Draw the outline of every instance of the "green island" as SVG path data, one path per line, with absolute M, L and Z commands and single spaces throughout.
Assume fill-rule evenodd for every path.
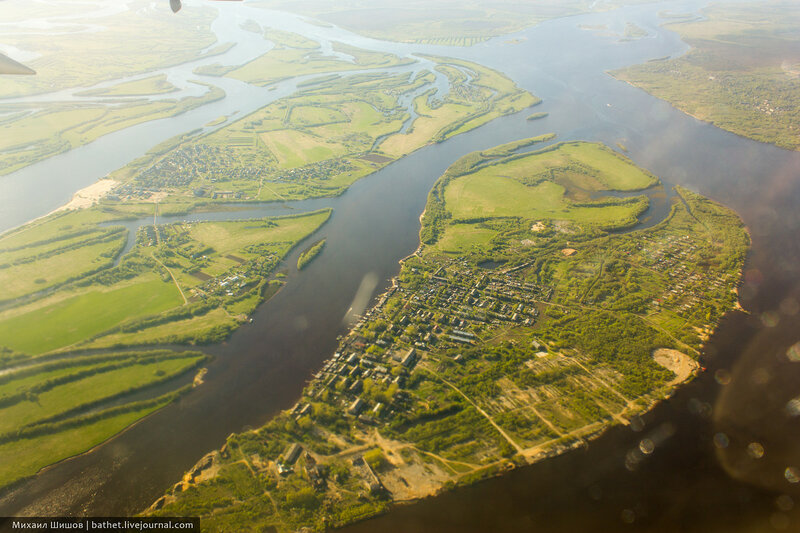
M 422 147 L 479 127 L 495 118 L 522 110 L 540 101 L 497 71 L 462 60 L 427 57 L 447 79 L 450 91 L 440 96 L 434 87 L 435 73 L 428 69 L 413 73 L 372 72 L 338 76 L 324 75 L 303 84 L 295 94 L 280 99 L 240 119 L 207 134 L 177 138 L 153 149 L 150 153 L 111 175 L 120 184 L 106 201 L 132 213 L 150 212 L 154 198 L 158 198 L 163 213 L 182 213 L 198 207 L 236 201 L 283 201 L 338 195 L 345 191 L 353 182 Z M 260 73 L 266 62 L 290 61 L 297 49 L 289 46 L 301 37 L 282 32 L 283 44 L 258 59 Z M 226 74 L 257 84 L 270 83 L 246 66 Z M 397 66 L 397 57 L 378 54 L 380 58 L 365 62 L 361 69 Z M 327 73 L 349 63 L 327 58 L 321 60 Z M 377 54 L 352 49 L 347 53 L 371 57 Z M 285 73 L 267 68 L 271 76 L 283 77 Z M 304 55 L 311 45 L 302 44 Z
M 320 531 L 375 516 L 397 503 L 408 502 L 505 472 L 579 446 L 614 424 L 626 424 L 700 370 L 695 357 L 719 318 L 737 304 L 736 290 L 750 238 L 735 212 L 681 187 L 666 218 L 652 227 L 636 230 L 636 219 L 648 202 L 647 192 L 661 187 L 658 179 L 601 144 L 564 142 L 535 151 L 522 151 L 553 136 L 522 140 L 461 158 L 437 181 L 428 198 L 417 252 L 402 262 L 401 270 L 391 287 L 344 338 L 304 390 L 298 402 L 259 429 L 230 436 L 222 449 L 209 453 L 144 514 L 200 517 L 207 531 Z
M 327 239 L 321 239 L 306 250 L 302 252 L 298 259 L 297 264 L 297 269 L 301 270 L 304 268 L 321 252 L 325 245 Z
M 536 112 L 528 116 L 526 120 L 531 121 L 541 119 L 546 117 L 550 114 L 547 112 Z
M 319 45 L 292 33 L 271 31 L 264 35 L 277 43 L 259 62 L 298 61 L 298 51 L 318 66 L 280 72 L 280 77 L 321 74 L 299 84 L 298 91 L 229 124 L 223 116 L 214 121 L 220 128 L 201 136 L 194 131 L 169 140 L 97 184 L 81 199 L 81 193 L 65 208 L 0 236 L 0 389 L 0 487 L 6 487 L 63 458 L 84 452 L 203 383 L 205 354 L 161 348 L 165 345 L 199 345 L 221 342 L 248 320 L 258 305 L 280 290 L 284 275 L 276 270 L 288 253 L 315 234 L 331 215 L 330 209 L 280 217 L 157 224 L 158 216 L 239 209 L 232 202 L 298 199 L 338 195 L 356 180 L 421 147 L 470 130 L 500 116 L 518 112 L 539 101 L 498 72 L 468 62 L 439 58 L 425 58 L 450 85 L 437 95 L 434 69 L 411 73 L 384 70 L 405 65 L 408 60 L 338 44 L 335 49 L 354 58 L 354 63 L 313 54 Z M 15 142 L 35 147 L 36 155 L 2 149 L 18 166 L 154 116 L 167 116 L 224 95 L 214 88 L 203 98 L 153 102 L 135 101 L 111 108 L 98 104 L 60 104 L 22 116 L 11 113 L 0 127 L 13 128 Z M 109 86 L 103 96 L 165 92 L 172 89 L 161 75 Z M 254 84 L 273 83 L 254 75 L 257 71 L 246 65 L 226 73 Z M 300 269 L 320 252 L 325 241 L 315 242 L 297 263 Z M 124 223 L 149 216 L 154 221 L 130 235 Z M 335 74 L 355 68 L 368 72 Z
M 666 101 L 688 114 L 736 134 L 791 150 L 800 149 L 800 92 L 798 88 L 800 76 L 798 53 L 800 38 L 795 30 L 800 23 L 800 15 L 793 1 L 774 0 L 769 2 L 717 4 L 703 9 L 703 19 L 672 17 L 666 27 L 677 32 L 693 48 L 685 55 L 674 59 L 663 58 L 613 72 L 614 76 Z
M 224 97 L 226 93 L 218 88 L 204 83 L 194 82 L 207 87 L 207 92 L 201 96 L 153 101 L 138 99 L 121 104 L 94 102 L 55 103 L 42 108 L 40 104 L 0 104 L 0 110 L 9 114 L 0 121 L 0 177 L 52 156 L 92 142 L 104 135 L 148 121 L 176 116 Z M 153 78 L 119 85 L 103 91 L 109 96 L 118 91 L 152 91 L 146 95 L 173 91 Z M 106 96 L 99 93 L 92 96 Z
M 169 93 L 178 90 L 175 86 L 169 83 L 165 74 L 152 76 L 129 82 L 122 82 L 105 89 L 92 89 L 75 93 L 79 96 L 100 96 L 109 97 L 116 96 L 120 97 L 129 96 L 144 96 Z

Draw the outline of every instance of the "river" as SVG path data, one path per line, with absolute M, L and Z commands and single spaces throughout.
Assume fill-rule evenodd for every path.
M 457 56 L 497 68 L 545 101 L 536 110 L 549 112 L 548 118 L 526 122 L 527 112 L 499 119 L 474 131 L 422 149 L 360 181 L 341 197 L 312 204 L 334 206 L 335 214 L 319 235 L 328 239 L 324 252 L 302 272 L 290 271 L 285 288 L 255 313 L 255 322 L 240 329 L 225 343 L 207 350 L 215 355 L 203 386 L 87 454 L 57 464 L 0 498 L 0 514 L 125 514 L 138 512 L 158 497 L 205 453 L 220 446 L 229 433 L 259 425 L 297 400 L 303 385 L 331 353 L 345 327 L 343 318 L 363 280 L 373 275 L 380 281 L 372 294 L 379 293 L 398 270 L 397 262 L 418 246 L 419 216 L 431 185 L 450 163 L 463 154 L 524 137 L 555 131 L 561 140 L 580 139 L 626 144 L 630 158 L 668 182 L 686 186 L 736 209 L 749 228 L 754 242 L 739 295 L 747 313 L 729 313 L 704 351 L 703 363 L 709 370 L 645 416 L 640 424 L 614 428 L 582 448 L 498 478 L 393 510 L 379 518 L 349 527 L 349 531 L 615 531 L 623 528 L 647 531 L 764 531 L 799 528 L 795 503 L 800 497 L 793 468 L 800 468 L 800 426 L 790 403 L 800 391 L 800 347 L 790 350 L 800 339 L 800 155 L 738 137 L 698 121 L 607 75 L 606 70 L 686 51 L 678 36 L 659 27 L 658 11 L 695 11 L 703 2 L 686 1 L 624 8 L 620 11 L 560 19 L 465 49 L 384 43 L 301 22 L 299 18 L 270 12 L 258 19 L 319 38 L 402 54 L 421 52 Z M 147 140 L 110 154 L 104 168 L 83 168 L 79 152 L 116 135 L 144 136 L 149 130 L 146 123 L 58 157 L 84 169 L 84 176 L 64 186 L 70 194 L 149 148 Z M 628 20 L 649 31 L 648 37 L 632 42 L 580 29 L 579 25 L 607 24 L 620 32 Z M 189 129 L 203 112 L 213 120 L 229 97 L 166 123 L 179 132 Z M 49 211 L 34 192 L 11 191 L 29 217 Z M 645 436 L 657 444 L 648 456 L 636 451 Z M 220 2 L 221 19 L 244 6 Z M 249 89 L 237 87 L 237 107 L 246 107 Z M 49 163 L 53 158 L 29 169 L 33 180 Z M 286 259 L 292 265 L 299 250 Z

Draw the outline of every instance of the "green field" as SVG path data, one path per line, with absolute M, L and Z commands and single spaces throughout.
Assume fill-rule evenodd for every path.
M 39 468 L 83 451 L 107 439 L 128 425 L 175 399 L 180 392 L 177 385 L 166 395 L 136 402 L 124 402 L 124 396 L 182 376 L 189 380 L 193 370 L 208 358 L 196 352 L 177 353 L 162 351 L 127 353 L 114 352 L 98 355 L 57 359 L 20 367 L 0 376 L 0 466 L 0 487 L 35 473 Z
M 626 198 L 602 197 L 591 199 L 589 194 L 607 190 L 636 191 L 656 185 L 657 178 L 638 168 L 625 158 L 596 143 L 560 143 L 536 152 L 513 154 L 514 144 L 481 154 L 471 154 L 456 162 L 448 171 L 449 178 L 441 184 L 443 207 L 431 207 L 426 213 L 426 220 L 435 215 L 441 220 L 450 219 L 454 222 L 472 222 L 473 230 L 466 223 L 448 227 L 440 244 L 443 250 L 462 252 L 474 248 L 479 241 L 487 246 L 499 227 L 487 227 L 487 219 L 514 219 L 514 224 L 532 224 L 542 220 L 555 220 L 583 227 L 616 228 L 631 225 L 649 204 L 645 196 Z M 430 221 L 428 226 L 435 227 Z
M 195 366 L 203 357 L 195 355 L 183 358 L 169 359 L 140 364 L 135 364 L 114 370 L 102 371 L 102 366 L 92 368 L 96 373 L 87 377 L 68 382 L 35 395 L 35 401 L 24 401 L 0 409 L 0 435 L 5 435 L 25 427 L 35 425 L 49 419 L 58 418 L 64 414 L 82 407 L 95 404 L 101 400 L 118 395 L 123 392 L 137 390 L 158 381 L 182 374 Z
M 800 39 L 794 30 L 800 23 L 800 15 L 794 2 L 782 0 L 754 3 L 719 4 L 705 8 L 702 21 L 693 19 L 669 23 L 667 27 L 679 33 L 693 48 L 680 58 L 657 60 L 614 72 L 613 76 L 643 89 L 695 117 L 737 134 L 792 150 L 800 149 L 800 133 L 796 127 L 800 116 L 800 99 L 797 88 L 800 65 L 799 61 Z
M 0 444 L 0 480 L 0 487 L 5 487 L 16 481 L 32 475 L 45 467 L 67 458 L 84 452 L 103 442 L 154 411 L 170 403 L 168 398 L 160 403 L 124 413 L 57 433 Z
M 67 293 L 58 295 L 0 315 L 0 336 L 4 345 L 14 350 L 30 354 L 39 354 L 74 344 L 109 329 L 123 321 L 161 312 L 181 304 L 182 300 L 175 286 L 152 273 L 115 286 L 101 289 L 90 289 L 74 295 Z

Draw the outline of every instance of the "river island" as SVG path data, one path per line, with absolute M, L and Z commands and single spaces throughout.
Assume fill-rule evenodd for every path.
M 456 161 L 433 186 L 423 215 L 419 249 L 404 261 L 392 285 L 341 340 L 337 349 L 305 388 L 299 401 L 259 429 L 231 435 L 222 448 L 207 455 L 145 513 L 155 515 L 199 516 L 208 530 L 322 530 L 375 516 L 397 503 L 409 502 L 501 473 L 580 446 L 614 424 L 627 424 L 702 369 L 696 361 L 704 342 L 722 315 L 737 305 L 736 291 L 749 242 L 749 235 L 735 212 L 679 186 L 666 217 L 651 227 L 636 229 L 650 201 L 648 192 L 663 186 L 657 178 L 600 143 L 566 142 L 535 149 L 552 136 L 541 136 L 470 154 Z

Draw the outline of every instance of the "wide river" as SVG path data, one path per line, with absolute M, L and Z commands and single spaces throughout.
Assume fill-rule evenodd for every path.
M 347 528 L 351 531 L 411 532 L 562 531 L 797 531 L 800 476 L 800 400 L 800 312 L 800 155 L 738 137 L 694 119 L 606 74 L 608 70 L 687 51 L 676 35 L 659 27 L 659 11 L 694 12 L 706 2 L 689 1 L 631 7 L 614 12 L 561 19 L 468 48 L 401 45 L 362 38 L 339 29 L 306 24 L 298 18 L 236 4 L 219 3 L 220 17 L 214 28 L 221 40 L 241 43 L 221 59 L 240 62 L 269 48 L 235 23 L 250 18 L 325 41 L 340 40 L 354 45 L 406 55 L 421 52 L 460 57 L 497 68 L 545 101 L 537 110 L 550 112 L 548 118 L 526 122 L 527 112 L 502 118 L 474 131 L 422 149 L 360 181 L 341 197 L 285 206 L 284 211 L 330 205 L 336 212 L 321 232 L 329 241 L 324 251 L 303 273 L 290 272 L 285 288 L 256 312 L 254 323 L 237 331 L 228 342 L 207 350 L 215 355 L 203 386 L 87 454 L 56 464 L 0 498 L 0 515 L 74 514 L 117 515 L 139 512 L 157 498 L 205 453 L 222 445 L 230 433 L 257 426 L 296 401 L 305 383 L 331 353 L 345 327 L 343 320 L 361 284 L 377 278 L 373 296 L 398 272 L 398 261 L 418 247 L 419 216 L 432 183 L 458 156 L 505 142 L 553 131 L 563 140 L 578 139 L 625 145 L 631 158 L 669 183 L 684 185 L 736 209 L 750 229 L 753 245 L 740 294 L 746 312 L 729 313 L 707 346 L 702 360 L 708 371 L 631 426 L 614 428 L 584 447 L 494 479 L 392 510 L 387 515 Z M 227 98 L 170 120 L 136 126 L 0 179 L 0 230 L 18 225 L 65 202 L 78 189 L 133 159 L 155 143 L 229 113 L 241 115 L 264 104 L 265 91 L 228 80 L 211 79 L 229 93 Z M 648 37 L 633 41 L 579 27 L 605 25 L 620 34 L 628 21 L 648 30 Z M 176 81 L 195 65 L 164 70 Z M 646 438 L 656 444 L 653 453 L 641 453 L 640 442 Z M 295 82 L 286 82 L 270 98 L 292 92 Z M 280 205 L 257 212 L 281 212 Z

